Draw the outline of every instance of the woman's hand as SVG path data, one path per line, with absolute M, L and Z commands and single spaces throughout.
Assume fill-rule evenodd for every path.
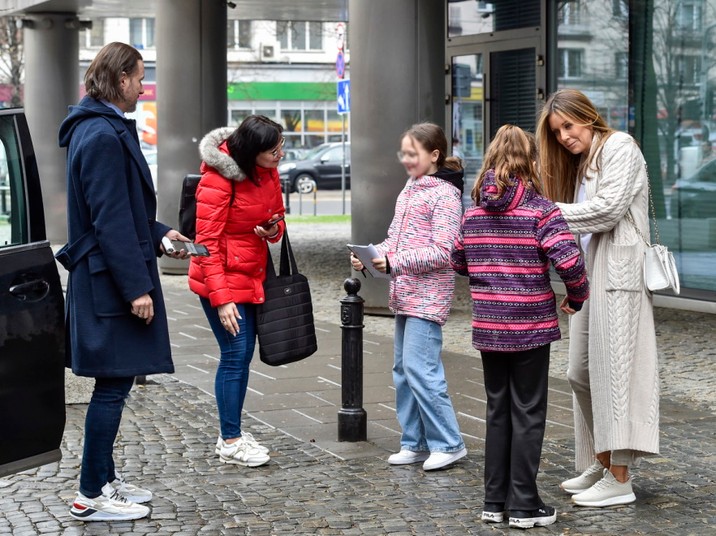
M 239 326 L 238 322 L 241 318 L 235 303 L 232 302 L 220 305 L 217 309 L 219 318 L 223 327 L 235 337 L 239 332 Z
M 280 229 L 278 223 L 282 219 L 281 215 L 277 214 L 273 214 L 269 221 L 269 222 L 273 221 L 277 222 L 267 228 L 262 225 L 258 225 L 253 229 L 256 235 L 262 238 L 271 238 L 275 237 L 278 233 Z

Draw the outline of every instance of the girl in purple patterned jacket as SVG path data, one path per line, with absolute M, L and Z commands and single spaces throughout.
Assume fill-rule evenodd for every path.
M 402 429 L 401 450 L 387 458 L 390 464 L 399 465 L 423 462 L 423 470 L 434 470 L 450 465 L 467 454 L 448 392 L 441 356 L 442 342 L 442 326 L 447 320 L 454 293 L 455 274 L 450 266 L 450 251 L 459 229 L 462 210 L 463 171 L 459 159 L 447 156 L 447 140 L 441 128 L 433 123 L 420 123 L 413 126 L 402 135 L 398 157 L 410 176 L 397 200 L 395 212 L 386 240 L 376 246 L 380 257 L 371 260 L 377 270 L 391 275 L 389 307 L 395 314 L 395 342 L 393 376 L 396 392 L 396 412 Z M 352 256 L 353 268 L 363 270 L 362 262 Z
M 476 205 L 466 211 L 451 257 L 452 266 L 460 274 L 469 276 L 473 307 L 473 346 L 481 352 L 487 401 L 485 457 L 485 504 L 481 519 L 487 522 L 502 522 L 508 510 L 510 527 L 525 528 L 548 525 L 556 521 L 556 510 L 541 501 L 536 484 L 546 420 L 550 343 L 560 338 L 555 296 L 550 283 L 549 268 L 551 263 L 566 286 L 568 303 L 561 308 L 568 314 L 580 309 L 589 292 L 585 266 L 574 238 L 556 205 L 542 196 L 536 168 L 536 145 L 533 137 L 514 125 L 505 125 L 498 130 L 486 153 L 472 195 Z

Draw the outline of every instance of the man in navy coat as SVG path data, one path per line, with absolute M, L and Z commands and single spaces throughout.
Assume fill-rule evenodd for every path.
M 76 375 L 95 377 L 95 386 L 86 416 L 83 453 L 79 492 L 70 510 L 72 516 L 83 521 L 139 519 L 150 512 L 142 503 L 152 500 L 152 493 L 125 482 L 116 472 L 112 454 L 124 404 L 136 376 L 173 372 L 166 314 L 157 265 L 157 257 L 166 253 L 161 243 L 163 237 L 187 241 L 186 237 L 155 219 L 157 204 L 150 171 L 140 149 L 135 122 L 126 118 L 125 113 L 134 111 L 143 89 L 144 66 L 141 54 L 131 46 L 121 43 L 110 43 L 99 52 L 85 75 L 86 95 L 77 106 L 72 106 L 59 131 L 60 146 L 67 147 L 67 193 L 68 241 L 62 261 L 70 271 L 66 299 L 67 361 Z M 182 251 L 171 256 L 184 258 L 187 252 Z

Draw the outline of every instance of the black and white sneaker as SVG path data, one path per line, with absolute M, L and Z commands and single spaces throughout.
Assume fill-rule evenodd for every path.
M 549 525 L 555 523 L 557 515 L 554 507 L 548 506 L 542 506 L 544 507 L 531 511 L 511 511 L 509 519 L 509 528 L 515 528 L 528 529 L 536 526 L 540 527 Z
M 74 518 L 83 521 L 121 521 L 141 519 L 147 516 L 151 510 L 148 507 L 128 501 L 116 492 L 110 497 L 103 494 L 95 498 L 88 498 L 79 492 L 70 509 L 70 515 Z
M 481 520 L 486 523 L 502 523 L 506 514 L 504 504 L 490 503 L 485 503 L 483 509 L 481 516 Z

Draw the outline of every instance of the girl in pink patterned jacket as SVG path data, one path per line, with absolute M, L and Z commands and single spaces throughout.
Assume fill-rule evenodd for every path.
M 377 270 L 391 275 L 389 307 L 395 314 L 395 342 L 393 376 L 396 392 L 397 416 L 402 429 L 401 450 L 387 459 L 390 464 L 398 465 L 422 462 L 424 470 L 434 470 L 450 465 L 467 454 L 448 392 L 441 356 L 442 342 L 442 327 L 447 319 L 454 293 L 455 275 L 450 265 L 451 247 L 459 232 L 462 210 L 463 171 L 459 159 L 447 156 L 447 141 L 441 127 L 431 123 L 414 124 L 402 136 L 398 157 L 410 176 L 397 200 L 395 212 L 386 240 L 376 246 L 380 256 L 371 261 Z M 363 270 L 362 262 L 352 256 L 353 268 Z

